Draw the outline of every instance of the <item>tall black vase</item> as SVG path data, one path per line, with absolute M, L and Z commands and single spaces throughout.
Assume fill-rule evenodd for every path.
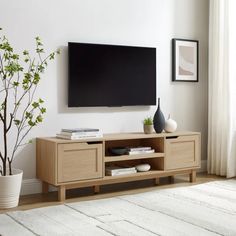
M 153 121 L 155 131 L 157 132 L 155 133 L 161 133 L 163 130 L 165 126 L 165 119 L 163 114 L 160 108 L 160 98 L 158 98 L 158 107 L 156 112 L 155 113 Z

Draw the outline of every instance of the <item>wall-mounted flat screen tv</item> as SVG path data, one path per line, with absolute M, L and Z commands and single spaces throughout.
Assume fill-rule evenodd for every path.
M 69 76 L 68 89 L 68 107 L 85 107 L 108 106 L 129 106 L 156 105 L 156 48 L 146 47 L 107 45 L 99 44 L 77 43 L 70 42 L 68 45 L 68 72 Z

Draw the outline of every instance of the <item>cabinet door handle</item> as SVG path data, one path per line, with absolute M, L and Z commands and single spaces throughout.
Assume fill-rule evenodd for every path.
M 167 137 L 165 138 L 167 139 L 176 139 L 180 136 L 169 136 Z
M 88 145 L 98 144 L 102 144 L 102 142 L 100 141 L 90 141 L 92 142 L 87 142 Z

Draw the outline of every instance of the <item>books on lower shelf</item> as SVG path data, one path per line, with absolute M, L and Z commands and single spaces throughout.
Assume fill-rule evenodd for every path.
M 114 176 L 125 175 L 130 174 L 137 173 L 137 171 L 135 167 L 129 167 L 113 166 L 108 166 L 110 167 L 106 167 L 105 170 L 105 174 L 108 176 Z
M 62 129 L 60 133 L 56 134 L 56 137 L 59 138 L 71 140 L 85 139 L 88 138 L 102 138 L 103 136 L 103 134 L 98 130 L 100 129 L 90 128 L 77 128 L 75 129 Z

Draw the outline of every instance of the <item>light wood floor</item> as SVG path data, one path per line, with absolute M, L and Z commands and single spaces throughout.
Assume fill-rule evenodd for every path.
M 123 195 L 139 193 L 158 189 L 171 188 L 185 186 L 189 186 L 197 184 L 204 183 L 217 180 L 224 179 L 224 178 L 212 175 L 208 175 L 203 173 L 197 175 L 197 181 L 194 183 L 189 183 L 189 176 L 175 176 L 174 181 L 170 183 L 170 179 L 166 178 L 161 178 L 159 186 L 154 185 L 154 180 L 148 180 L 132 182 L 119 184 L 107 185 L 101 187 L 101 192 L 98 194 L 94 194 L 93 188 L 89 188 L 75 189 L 67 191 L 67 198 L 66 202 L 74 202 L 105 198 Z M 47 194 L 38 194 L 21 196 L 19 206 L 16 208 L 5 210 L 0 210 L 0 213 L 4 213 L 8 211 L 25 210 L 42 207 L 57 205 L 63 204 L 57 201 L 57 192 L 51 192 Z

